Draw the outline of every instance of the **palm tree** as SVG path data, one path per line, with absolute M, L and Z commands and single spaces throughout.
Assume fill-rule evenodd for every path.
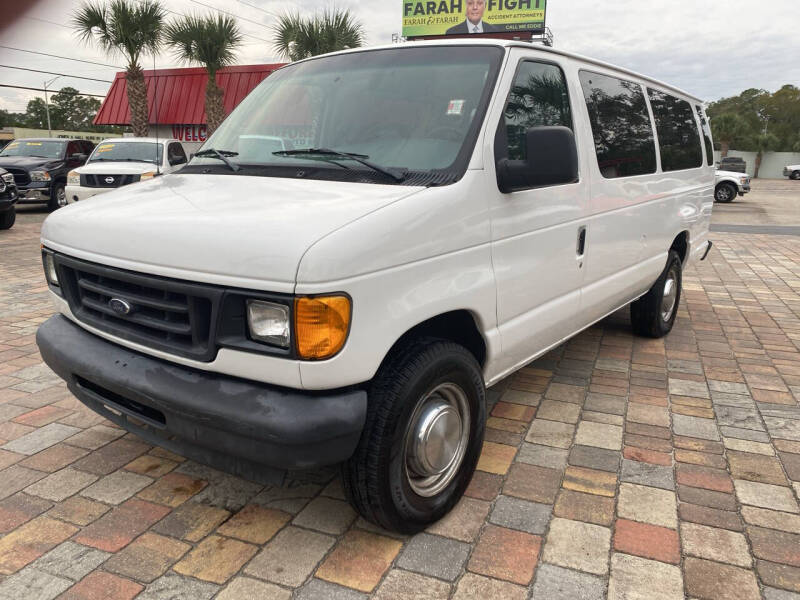
M 305 18 L 296 13 L 282 15 L 274 27 L 276 35 L 275 48 L 283 56 L 290 60 L 295 61 L 325 53 L 363 46 L 364 39 L 363 25 L 347 10 L 334 9 L 323 11 L 321 15 Z
M 757 153 L 755 161 L 754 174 L 754 178 L 758 178 L 763 155 L 763 153 L 773 150 L 777 147 L 780 141 L 777 136 L 771 133 L 763 133 L 754 138 L 754 144 L 757 149 Z
M 142 0 L 138 2 L 131 0 L 112 0 L 107 4 L 103 2 L 86 2 L 73 14 L 73 24 L 80 38 L 85 42 L 94 41 L 109 54 L 121 54 L 127 61 L 126 72 L 128 101 L 131 115 L 131 126 L 136 137 L 143 137 L 148 135 L 148 120 L 147 91 L 142 68 L 138 61 L 145 52 L 156 53 L 160 47 L 165 16 L 165 12 L 157 0 Z
M 213 133 L 225 117 L 223 104 L 224 90 L 217 85 L 216 74 L 218 70 L 233 63 L 237 47 L 241 44 L 242 36 L 236 23 L 232 17 L 220 14 L 219 16 L 187 16 L 180 20 L 167 25 L 165 29 L 166 43 L 173 48 L 183 61 L 203 64 L 208 74 L 206 88 L 205 109 L 208 134 Z
M 713 136 L 721 145 L 721 157 L 726 157 L 731 144 L 745 136 L 747 132 L 747 123 L 738 114 L 732 113 L 726 113 L 710 120 Z

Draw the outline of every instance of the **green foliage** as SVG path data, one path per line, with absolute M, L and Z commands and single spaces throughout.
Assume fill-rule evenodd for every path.
M 235 21 L 232 17 L 220 14 L 216 17 L 212 16 L 187 16 L 166 26 L 164 32 L 165 41 L 176 53 L 180 59 L 186 62 L 203 64 L 212 76 L 220 69 L 233 63 L 235 59 L 235 51 L 242 41 L 242 36 Z
M 100 100 L 92 97 L 80 95 L 76 89 L 71 87 L 64 87 L 58 92 L 50 96 L 49 101 L 51 129 L 56 130 L 108 132 L 112 131 L 121 133 L 123 129 L 119 127 L 95 127 L 92 122 L 101 104 Z M 42 129 L 46 130 L 48 126 L 47 119 L 47 110 L 44 99 L 40 97 L 36 97 L 28 102 L 25 113 L 9 113 L 5 111 L 0 111 L 0 126 Z
M 363 26 L 348 10 L 334 9 L 324 10 L 321 15 L 315 15 L 309 18 L 303 18 L 297 13 L 291 13 L 280 16 L 274 28 L 276 38 L 274 46 L 281 55 L 293 61 L 331 52 L 362 46 L 364 41 Z
M 742 118 L 739 114 L 732 112 L 727 112 L 713 118 L 709 115 L 713 138 L 718 143 L 726 147 L 738 143 L 740 143 L 749 138 L 751 134 L 751 130 L 746 120 Z
M 156 0 L 144 0 L 140 3 L 133 0 L 112 0 L 107 4 L 101 1 L 94 3 L 90 1 L 82 5 L 73 15 L 73 24 L 81 40 L 88 43 L 93 41 L 109 54 L 122 54 L 128 62 L 128 68 L 138 67 L 140 57 L 144 52 L 157 53 L 161 44 L 165 12 Z
M 777 151 L 792 151 L 800 131 L 800 88 L 792 85 L 786 85 L 774 93 L 758 89 L 747 89 L 737 96 L 722 99 L 709 105 L 706 111 L 710 118 L 716 142 L 721 143 L 725 141 L 742 151 L 759 151 L 759 138 L 765 131 L 774 135 L 777 141 L 771 149 Z M 719 120 L 728 115 L 737 116 L 739 125 L 732 138 L 729 123 L 723 128 L 726 138 L 720 138 L 717 132 L 720 128 Z

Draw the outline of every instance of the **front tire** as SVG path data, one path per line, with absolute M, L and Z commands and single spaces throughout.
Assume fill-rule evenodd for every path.
M 800 170 L 796 170 L 792 172 L 790 176 L 790 179 L 795 180 L 800 180 Z
M 9 229 L 14 225 L 16 217 L 16 211 L 14 206 L 5 211 L 0 214 L 0 230 L 5 230 Z
M 714 197 L 716 202 L 724 203 L 728 203 L 733 201 L 739 192 L 736 187 L 729 183 L 721 183 L 716 188 Z
M 659 338 L 664 336 L 670 332 L 676 318 L 681 294 L 682 274 L 682 262 L 677 252 L 670 250 L 665 269 L 648 292 L 630 305 L 632 327 L 635 334 L 646 337 Z
M 53 189 L 52 189 L 50 198 L 48 202 L 48 208 L 50 211 L 54 211 L 62 207 L 67 205 L 67 199 L 65 190 L 65 186 L 62 182 L 54 185 Z
M 480 366 L 469 351 L 454 342 L 432 338 L 419 338 L 403 345 L 391 353 L 379 370 L 369 390 L 366 422 L 358 445 L 352 457 L 342 465 L 343 486 L 348 499 L 364 518 L 386 529 L 404 533 L 415 533 L 444 516 L 460 499 L 475 470 L 482 446 L 485 423 L 485 388 Z

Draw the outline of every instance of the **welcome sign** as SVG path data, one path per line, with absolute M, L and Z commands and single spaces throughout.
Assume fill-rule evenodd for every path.
M 488 33 L 541 32 L 545 27 L 546 0 L 403 0 L 402 37 L 408 37 Z

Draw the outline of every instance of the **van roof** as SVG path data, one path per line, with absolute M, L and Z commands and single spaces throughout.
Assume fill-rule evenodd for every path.
M 506 47 L 518 47 L 544 53 L 556 54 L 615 71 L 621 74 L 630 76 L 645 82 L 649 82 L 662 88 L 671 90 L 685 97 L 696 101 L 702 104 L 704 100 L 684 90 L 675 86 L 637 72 L 596 59 L 575 53 L 534 43 L 515 40 L 488 38 L 469 39 L 461 38 L 447 39 L 441 38 L 433 40 L 407 41 L 399 44 L 389 44 L 345 50 L 330 54 L 341 54 L 374 50 L 413 46 L 470 45 L 478 45 Z M 313 60 L 320 57 L 312 57 L 304 60 Z

